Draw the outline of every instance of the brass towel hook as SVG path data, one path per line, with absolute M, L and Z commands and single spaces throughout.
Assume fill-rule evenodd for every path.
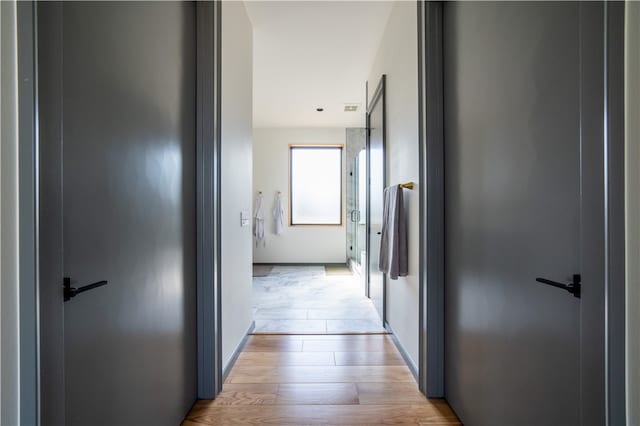
M 413 190 L 414 186 L 414 182 L 407 182 L 399 185 L 401 188 Z

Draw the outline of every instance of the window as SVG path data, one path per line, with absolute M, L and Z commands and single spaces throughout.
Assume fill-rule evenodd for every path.
M 342 225 L 342 146 L 290 146 L 290 225 Z

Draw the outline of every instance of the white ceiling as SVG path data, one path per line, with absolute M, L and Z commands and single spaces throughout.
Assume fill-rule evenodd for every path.
M 365 107 L 365 82 L 370 71 L 392 7 L 392 2 L 310 1 L 257 1 L 245 3 L 254 30 L 254 127 L 363 127 Z M 360 104 L 357 112 L 344 112 L 344 106 L 347 102 Z M 317 107 L 323 107 L 325 112 L 316 112 Z

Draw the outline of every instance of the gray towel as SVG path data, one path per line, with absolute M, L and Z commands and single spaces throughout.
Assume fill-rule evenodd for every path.
M 379 256 L 379 270 L 387 274 L 389 278 L 395 280 L 400 276 L 407 276 L 408 272 L 408 257 L 406 219 L 405 219 L 403 199 L 403 190 L 398 184 L 384 189 L 384 199 L 383 216 L 381 238 Z

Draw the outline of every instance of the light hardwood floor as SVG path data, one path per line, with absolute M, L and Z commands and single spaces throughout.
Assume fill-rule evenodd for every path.
M 390 338 L 385 335 L 255 335 L 250 337 L 225 383 L 222 392 L 216 400 L 201 400 L 196 403 L 184 421 L 182 426 L 223 425 L 231 424 L 252 425 L 256 424 L 291 425 L 325 424 L 338 425 L 402 424 L 407 425 L 460 425 L 459 421 L 446 402 L 439 399 L 426 399 L 419 391 L 413 377 Z

